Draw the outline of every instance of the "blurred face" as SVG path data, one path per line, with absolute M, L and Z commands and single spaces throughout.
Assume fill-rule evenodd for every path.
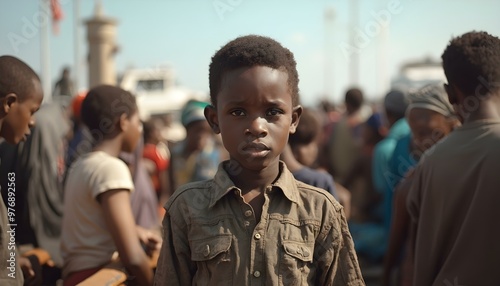
M 408 121 L 412 132 L 413 142 L 419 151 L 423 152 L 428 149 L 452 131 L 452 125 L 445 116 L 437 112 L 431 110 L 419 108 L 414 108 L 410 110 L 408 117 Z
M 2 107 L 5 114 L 6 114 L 3 120 L 0 132 L 0 136 L 4 138 L 8 143 L 15 144 L 25 140 L 30 133 L 30 128 L 35 125 L 34 113 L 39 109 L 43 99 L 43 94 L 40 83 L 39 81 L 35 81 L 34 86 L 29 93 L 29 94 L 21 96 L 13 94 L 9 94 L 2 101 Z M 19 97 L 24 98 L 24 100 L 20 100 Z
M 260 171 L 268 167 L 277 167 L 279 156 L 287 143 L 289 134 L 294 133 L 302 110 L 300 106 L 293 108 L 292 99 L 287 82 L 287 74 L 283 71 L 261 66 L 256 66 L 251 68 L 242 68 L 231 71 L 225 73 L 222 79 L 221 90 L 217 96 L 217 105 L 215 110 L 208 107 L 206 114 L 209 121 L 214 130 L 221 133 L 223 143 L 229 154 L 231 159 L 237 162 L 245 170 Z
M 302 144 L 295 146 L 291 147 L 294 155 L 298 162 L 306 166 L 310 167 L 315 163 L 318 153 L 318 144 L 314 141 L 308 144 Z
M 187 126 L 186 133 L 186 149 L 192 151 L 201 150 L 205 147 L 209 139 L 214 135 L 207 121 L 205 120 L 200 120 L 191 123 Z
M 128 118 L 125 117 L 123 120 L 124 121 L 122 127 L 124 134 L 124 138 L 122 147 L 122 151 L 130 153 L 136 149 L 137 145 L 142 134 L 142 125 L 137 108 L 136 111 Z

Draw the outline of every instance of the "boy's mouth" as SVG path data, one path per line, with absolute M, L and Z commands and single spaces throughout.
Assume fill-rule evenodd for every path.
M 253 157 L 263 157 L 267 155 L 270 151 L 270 149 L 266 144 L 262 143 L 249 143 L 242 148 L 243 153 L 244 153 Z

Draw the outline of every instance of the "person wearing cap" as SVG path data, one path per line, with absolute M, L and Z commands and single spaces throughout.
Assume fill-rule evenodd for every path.
M 405 176 L 410 169 L 415 166 L 423 153 L 457 126 L 459 122 L 453 107 L 448 101 L 445 90 L 441 85 L 435 84 L 430 84 L 414 92 L 409 93 L 409 100 L 410 104 L 406 112 L 406 118 L 410 126 L 411 133 L 398 140 L 389 166 L 392 177 L 390 182 L 393 189 Z
M 411 255 L 409 253 L 407 238 L 410 230 L 410 217 L 406 207 L 406 201 L 409 189 L 413 181 L 413 175 L 412 168 L 416 165 L 423 153 L 455 129 L 459 124 L 453 107 L 449 102 L 444 88 L 439 83 L 426 86 L 415 92 L 409 93 L 409 105 L 406 112 L 406 116 L 411 130 L 411 134 L 400 139 L 397 144 L 391 160 L 390 168 L 394 178 L 394 188 L 393 213 L 387 253 L 385 257 L 384 270 L 384 281 L 387 286 L 393 269 L 397 267 L 400 258 L 400 275 L 398 285 L 412 285 Z
M 204 109 L 209 103 L 195 100 L 191 100 L 186 103 L 181 112 L 181 122 L 186 130 L 186 136 L 184 140 L 180 142 L 172 149 L 171 170 L 171 179 L 173 183 L 173 189 L 177 189 L 177 187 L 190 182 L 198 181 L 213 178 L 217 170 L 218 165 L 221 160 L 221 152 L 214 135 L 204 115 Z

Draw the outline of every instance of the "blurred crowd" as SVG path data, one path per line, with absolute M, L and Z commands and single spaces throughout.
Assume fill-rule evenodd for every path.
M 422 184 L 422 170 L 415 174 L 415 166 L 432 151 L 433 146 L 461 126 L 462 115 L 449 100 L 449 96 L 442 83 L 411 90 L 396 89 L 387 91 L 381 102 L 367 102 L 364 91 L 357 87 L 346 90 L 343 103 L 336 105 L 325 100 L 316 106 L 304 110 L 296 133 L 290 136 L 288 146 L 280 157 L 297 179 L 324 189 L 333 195 L 343 206 L 366 283 L 373 285 L 412 285 L 415 268 L 415 242 L 410 241 L 412 233 L 423 230 L 412 223 L 414 217 L 424 217 L 421 209 L 412 212 L 411 206 L 422 203 L 422 194 L 414 195 L 410 191 L 415 184 Z M 8 190 L 8 173 L 16 173 L 16 202 L 15 215 L 17 222 L 16 240 L 22 252 L 38 247 L 48 252 L 51 262 L 39 266 L 40 284 L 53 285 L 60 279 L 63 260 L 60 247 L 64 212 L 64 187 L 68 172 L 76 160 L 92 150 L 93 135 L 82 123 L 82 103 L 87 94 L 83 92 L 59 101 L 43 105 L 35 115 L 37 123 L 25 141 L 15 145 L 3 141 L 0 145 L 1 168 L 0 181 L 2 190 Z M 161 220 L 165 214 L 164 205 L 179 186 L 188 183 L 213 178 L 221 162 L 229 158 L 219 136 L 214 133 L 205 119 L 204 111 L 209 102 L 189 100 L 176 119 L 184 128 L 186 134 L 182 140 L 170 135 L 175 132 L 171 115 L 159 115 L 142 122 L 142 135 L 139 143 L 131 153 L 121 152 L 118 157 L 129 167 L 135 190 L 130 197 L 132 213 L 136 224 L 161 236 Z M 60 92 L 73 92 L 66 82 L 62 81 L 57 84 Z M 3 200 L 7 201 L 6 193 L 2 192 Z M 443 205 L 427 208 L 447 208 Z M 430 160 L 419 164 L 435 162 Z

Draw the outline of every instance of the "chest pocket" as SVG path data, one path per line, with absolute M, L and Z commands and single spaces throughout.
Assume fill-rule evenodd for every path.
M 234 272 L 232 268 L 234 263 L 230 249 L 232 241 L 232 235 L 218 235 L 216 236 L 191 241 L 191 260 L 196 262 L 197 268 L 195 276 L 193 280 L 194 285 L 231 285 Z
M 279 269 L 279 285 L 313 285 L 315 281 L 307 281 L 311 270 L 314 250 L 314 242 L 283 241 L 283 250 L 281 253 Z

